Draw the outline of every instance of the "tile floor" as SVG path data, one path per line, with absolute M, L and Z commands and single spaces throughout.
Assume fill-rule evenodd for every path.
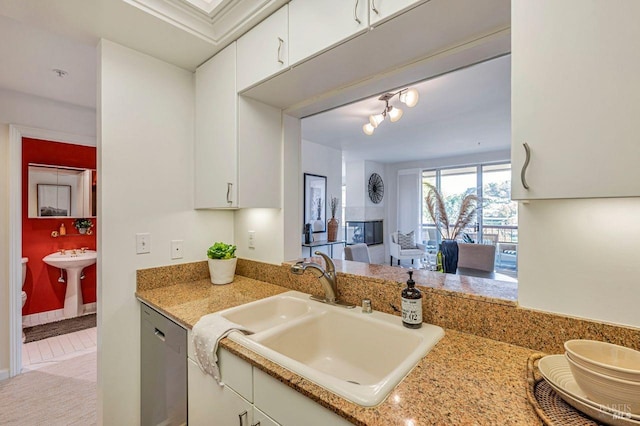
M 43 367 L 81 355 L 96 351 L 97 341 L 97 329 L 95 327 L 87 329 L 24 344 L 22 347 L 22 356 L 23 372 L 31 370 L 36 370 Z

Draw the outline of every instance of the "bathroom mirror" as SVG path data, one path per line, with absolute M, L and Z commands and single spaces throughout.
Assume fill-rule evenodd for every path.
M 96 216 L 96 171 L 92 169 L 85 169 L 51 165 L 30 163 L 28 174 L 28 218 L 47 218 L 58 217 L 83 218 Z

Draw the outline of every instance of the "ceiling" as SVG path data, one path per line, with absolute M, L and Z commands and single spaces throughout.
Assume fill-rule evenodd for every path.
M 260 2 L 221 0 L 200 0 L 210 9 L 210 13 L 197 13 L 187 0 L 0 0 L 0 89 L 25 93 L 89 108 L 96 108 L 96 79 L 97 47 L 100 39 L 104 38 L 191 71 L 288 0 L 264 0 Z M 58 77 L 52 69 L 61 69 L 69 73 L 63 78 Z
M 401 107 L 405 113 L 396 124 L 386 120 L 380 124 L 372 136 L 365 135 L 361 127 L 368 122 L 368 115 L 382 112 L 385 104 L 376 96 L 309 117 L 302 120 L 302 137 L 306 140 L 341 150 L 345 161 L 368 160 L 384 163 L 391 163 L 506 150 L 510 149 L 511 134 L 510 121 L 510 56 L 504 56 L 409 86 L 419 90 L 420 100 L 414 108 L 408 108 L 399 102 L 396 95 L 389 104 Z M 389 89 L 394 92 L 401 88 Z
M 216 41 L 157 17 L 149 10 L 142 10 L 142 4 L 166 4 L 165 0 L 0 0 L 0 89 L 29 94 L 92 109 L 96 109 L 97 77 L 97 48 L 100 38 L 106 38 L 189 70 L 193 70 L 222 47 Z M 420 91 L 420 102 L 412 109 L 404 107 L 404 117 L 397 123 L 383 122 L 371 137 L 361 132 L 369 114 L 382 112 L 384 104 L 375 97 L 303 119 L 303 139 L 342 150 L 346 160 L 363 159 L 387 163 L 510 149 L 510 58 L 504 57 L 454 72 L 414 85 Z M 266 7 L 252 14 L 246 25 L 270 11 Z M 285 0 L 272 0 L 260 3 L 275 7 Z M 69 73 L 61 79 L 52 69 L 61 69 Z M 227 0 L 216 4 L 232 4 Z M 398 104 L 396 96 L 391 104 Z

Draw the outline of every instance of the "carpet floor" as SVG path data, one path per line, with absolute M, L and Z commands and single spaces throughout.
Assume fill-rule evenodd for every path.
M 51 337 L 70 333 L 94 327 L 96 327 L 96 313 L 45 324 L 24 328 L 23 331 L 25 334 L 25 343 L 42 340 Z
M 97 421 L 96 410 L 97 406 L 96 367 L 97 363 L 96 352 L 92 352 L 33 371 L 28 372 L 0 382 L 0 425 L 95 425 Z

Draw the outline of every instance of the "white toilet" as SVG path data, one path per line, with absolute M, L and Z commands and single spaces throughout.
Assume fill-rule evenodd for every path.
M 22 257 L 21 264 L 22 262 L 22 289 L 24 285 L 26 278 L 26 266 L 29 259 L 26 257 Z M 21 295 L 22 299 L 22 306 L 23 308 L 25 304 L 27 299 L 27 295 L 25 291 L 23 290 Z M 23 331 L 22 336 L 22 340 L 24 343 L 25 339 L 25 335 Z
M 22 287 L 23 289 L 26 278 L 26 265 L 29 260 L 27 257 L 22 257 L 21 264 L 22 262 Z M 23 308 L 25 304 L 27 299 L 27 295 L 25 291 L 23 290 L 21 295 L 22 299 L 22 306 Z

